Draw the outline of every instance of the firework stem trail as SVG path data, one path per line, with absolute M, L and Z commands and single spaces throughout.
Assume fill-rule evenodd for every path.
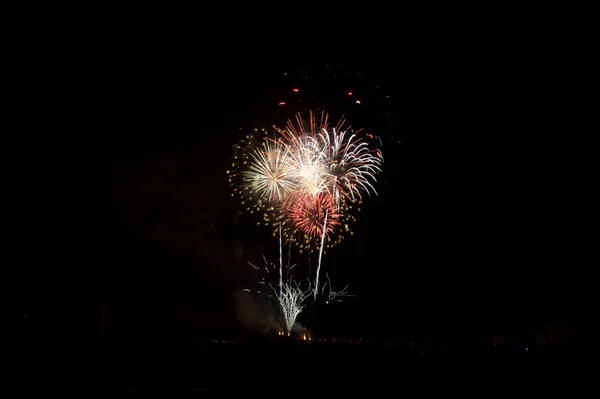
M 320 269 L 321 265 L 322 255 L 324 244 L 326 230 L 328 215 L 328 211 L 326 211 L 325 215 L 322 235 L 321 240 L 320 250 L 318 259 L 318 263 L 315 280 L 314 297 L 315 302 L 318 292 L 319 277 Z
M 312 277 L 311 259 L 311 252 L 308 252 L 308 263 L 309 275 L 308 273 L 309 278 Z
M 280 297 L 282 296 L 283 292 L 283 287 L 282 258 L 282 236 L 281 231 L 282 227 L 280 222 L 279 231 L 279 242 L 280 262 L 279 269 L 280 279 L 279 283 L 280 293 Z M 289 268 L 289 263 L 288 266 Z
M 288 273 L 287 271 L 288 277 L 287 275 L 288 284 L 291 280 L 291 271 L 295 265 L 290 267 L 291 261 L 291 245 L 288 245 L 288 260 L 287 264 L 288 268 Z

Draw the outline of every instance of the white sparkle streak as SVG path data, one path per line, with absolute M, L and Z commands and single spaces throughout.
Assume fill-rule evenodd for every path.
M 348 289 L 349 285 L 346 285 L 342 290 L 338 291 L 334 291 L 328 273 L 326 273 L 327 281 L 324 287 L 323 292 L 323 294 L 325 290 L 325 286 L 329 286 L 329 292 L 327 296 L 327 303 L 339 297 L 355 297 L 355 295 L 352 295 L 348 293 Z M 339 303 L 340 302 L 342 301 L 338 299 Z
M 289 269 L 288 270 L 288 282 L 290 281 L 291 277 L 291 270 L 297 265 L 294 265 L 290 267 L 291 259 L 291 245 L 288 245 L 288 260 L 287 264 Z
M 276 281 L 267 282 L 280 307 L 283 318 L 289 335 L 294 324 L 298 316 L 304 308 L 302 304 L 313 291 L 310 279 L 308 279 L 308 288 L 302 289 L 298 283 L 292 278 L 291 271 L 296 265 L 286 265 L 286 270 L 287 276 L 286 281 L 283 281 L 283 271 L 282 254 L 283 245 L 280 248 L 280 261 L 279 288 L 275 287 Z M 263 255 L 264 265 L 262 268 L 248 262 L 254 269 L 266 272 L 258 284 L 265 285 L 265 278 L 269 279 L 269 268 L 274 272 L 270 275 L 272 279 L 276 279 L 278 265 L 273 262 L 269 262 Z M 244 289 L 245 292 L 254 292 L 259 294 L 264 291 Z
M 282 227 L 280 222 L 279 235 L 279 243 L 280 263 L 279 268 L 280 280 L 279 285 L 280 291 L 279 295 L 282 296 L 283 286 L 283 275 L 282 271 L 283 267 L 282 260 L 282 231 L 281 233 Z
M 318 293 L 318 291 L 319 277 L 323 250 L 326 230 L 328 214 L 328 212 L 326 211 L 324 220 L 323 231 L 321 239 L 321 243 L 319 255 L 318 259 L 318 263 L 315 280 L 314 295 L 314 299 L 315 301 Z
M 310 287 L 306 290 L 302 290 L 297 283 L 292 282 L 291 284 L 285 283 L 283 286 L 282 295 L 276 296 L 281 308 L 284 318 L 288 334 L 290 333 L 298 316 L 304 308 L 302 304 L 309 295 L 311 291 Z

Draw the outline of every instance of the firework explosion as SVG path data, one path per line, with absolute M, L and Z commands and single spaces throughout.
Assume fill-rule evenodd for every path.
M 361 204 L 363 193 L 376 193 L 373 185 L 383 162 L 381 151 L 371 148 L 366 139 L 372 136 L 345 127 L 345 120 L 340 120 L 335 127 L 330 128 L 327 114 L 322 112 L 316 116 L 311 111 L 308 120 L 303 119 L 301 113 L 281 127 L 274 127 L 275 137 L 248 136 L 236 148 L 232 170 L 228 172 L 230 181 L 234 186 L 234 194 L 240 195 L 242 204 L 249 213 L 260 212 L 263 216 L 263 223 L 283 235 L 288 243 L 294 244 L 301 249 L 312 251 L 322 247 L 326 242 L 328 247 L 338 244 L 343 240 L 343 233 L 350 233 L 348 223 L 356 219 L 351 214 L 351 210 Z M 324 224 L 326 214 L 329 221 L 328 225 Z
M 339 211 L 331 195 L 320 193 L 316 195 L 300 195 L 295 198 L 289 207 L 288 214 L 292 222 L 305 237 L 321 237 L 324 231 L 326 236 L 333 234 L 337 229 L 340 224 L 340 219 L 342 215 Z M 329 220 L 325 223 L 325 216 Z

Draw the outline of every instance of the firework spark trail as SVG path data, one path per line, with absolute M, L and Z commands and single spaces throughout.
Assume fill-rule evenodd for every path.
M 311 260 L 311 256 L 309 252 L 308 259 L 308 264 L 309 272 L 309 276 L 312 276 Z
M 329 287 L 329 291 L 327 295 L 327 299 L 326 303 L 328 303 L 335 299 L 339 297 L 355 297 L 355 295 L 349 294 L 348 291 L 349 285 L 346 285 L 342 290 L 338 291 L 334 291 L 333 288 L 330 278 L 327 272 L 326 273 L 327 281 L 324 285 L 321 294 L 324 295 L 325 291 L 326 288 Z M 338 299 L 339 303 L 340 302 L 342 301 Z
M 321 246 L 318 259 L 318 264 L 317 268 L 315 281 L 314 296 L 314 300 L 316 300 L 318 289 L 319 277 L 321 265 L 322 255 L 324 244 L 326 229 L 328 213 L 326 211 L 324 223 L 323 232 L 321 240 Z
M 288 248 L 288 263 L 287 261 L 288 266 L 290 265 L 291 257 L 291 245 L 289 245 Z M 288 268 L 288 282 L 290 281 L 291 277 L 291 270 L 297 265 L 292 265 L 292 266 Z M 280 241 L 280 247 L 281 245 L 281 239 Z
M 280 274 L 279 285 L 280 291 L 279 295 L 282 296 L 283 286 L 283 273 L 282 252 L 282 247 L 281 224 L 280 222 L 279 233 L 279 249 L 280 259 L 279 276 Z M 289 267 L 289 262 L 288 265 Z

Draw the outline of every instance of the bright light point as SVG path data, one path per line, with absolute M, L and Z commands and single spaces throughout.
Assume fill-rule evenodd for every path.
M 356 100 L 356 104 L 360 104 L 362 103 L 358 100 Z
M 352 92 L 348 92 L 348 95 L 351 96 L 354 94 Z
M 299 92 L 299 89 L 298 88 L 294 88 L 293 91 L 294 92 Z
M 283 100 L 282 102 L 279 102 L 280 107 L 281 105 L 285 105 L 286 104 Z

